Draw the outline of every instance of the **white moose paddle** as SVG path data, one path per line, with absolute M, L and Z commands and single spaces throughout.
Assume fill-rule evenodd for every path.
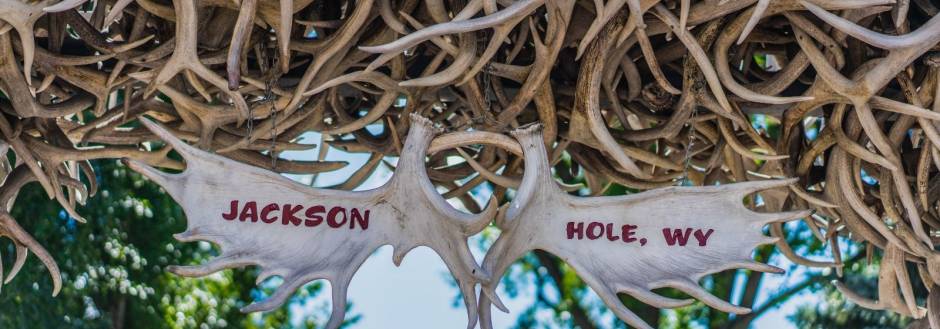
M 325 279 L 331 282 L 333 307 L 327 328 L 337 328 L 344 320 L 347 288 L 353 275 L 372 252 L 382 245 L 394 246 L 394 263 L 399 265 L 407 252 L 418 246 L 428 246 L 440 256 L 458 283 L 466 304 L 470 328 L 477 322 L 475 283 L 486 282 L 488 277 L 476 263 L 467 245 L 467 238 L 481 231 L 493 218 L 498 208 L 494 199 L 481 214 L 470 215 L 452 208 L 437 192 L 428 177 L 424 163 L 429 143 L 437 131 L 427 119 L 412 114 L 411 127 L 392 179 L 380 188 L 359 192 L 311 188 L 292 181 L 276 173 L 241 163 L 197 149 L 181 141 L 159 125 L 144 118 L 140 121 L 180 153 L 188 166 L 181 174 L 167 174 L 135 160 L 125 160 L 129 166 L 162 186 L 182 207 L 188 219 L 188 230 L 175 236 L 180 241 L 206 240 L 218 244 L 222 254 L 202 266 L 182 266 L 168 268 L 175 274 L 192 277 L 205 276 L 223 269 L 253 265 L 261 266 L 258 283 L 271 276 L 281 276 L 284 281 L 271 297 L 243 308 L 244 312 L 265 311 L 278 307 L 302 285 L 313 280 Z
M 745 208 L 742 201 L 746 195 L 760 190 L 789 185 L 794 180 L 777 180 L 702 187 L 670 187 L 624 196 L 596 197 L 575 197 L 562 191 L 553 178 L 539 125 L 512 132 L 522 146 L 525 162 L 523 179 L 515 197 L 506 209 L 502 209 L 496 222 L 503 231 L 485 256 L 483 267 L 493 278 L 482 287 L 486 293 L 480 296 L 480 321 L 483 328 L 491 328 L 491 303 L 507 312 L 500 300 L 491 300 L 500 279 L 510 265 L 527 252 L 538 249 L 554 254 L 570 265 L 621 320 L 635 328 L 651 328 L 644 321 L 624 306 L 617 297 L 617 293 L 626 293 L 649 305 L 662 308 L 674 308 L 690 304 L 693 299 L 677 300 L 652 293 L 652 289 L 670 287 L 678 289 L 716 309 L 734 313 L 747 313 L 749 309 L 733 305 L 712 295 L 698 285 L 698 281 L 705 275 L 729 269 L 742 268 L 766 272 L 783 272 L 778 268 L 751 260 L 751 252 L 757 245 L 773 243 L 776 239 L 763 235 L 762 229 L 767 223 L 797 219 L 809 215 L 809 211 L 777 213 L 757 213 Z

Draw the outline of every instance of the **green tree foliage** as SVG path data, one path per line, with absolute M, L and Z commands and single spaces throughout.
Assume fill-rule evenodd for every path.
M 276 328 L 298 327 L 316 328 L 328 319 L 328 311 L 321 306 L 315 314 L 291 314 L 289 306 L 262 314 L 243 314 L 238 309 L 256 298 L 261 298 L 272 292 L 273 282 L 266 282 L 258 289 L 255 284 L 256 270 L 226 270 L 201 279 L 182 278 L 164 271 L 166 266 L 200 264 L 218 253 L 210 243 L 179 243 L 171 236 L 185 229 L 185 215 L 172 199 L 158 187 L 114 160 L 94 162 L 100 189 L 79 211 L 89 222 L 80 224 L 65 214 L 53 200 L 48 200 L 38 184 L 31 184 L 22 190 L 12 212 L 22 226 L 50 251 L 61 268 L 64 286 L 58 297 L 51 297 L 52 284 L 47 271 L 35 257 L 30 257 L 22 271 L 0 291 L 0 324 L 2 328 Z M 303 288 L 289 303 L 297 305 L 305 303 L 321 291 L 322 285 L 316 282 Z M 3 264 L 12 264 L 14 255 L 12 242 L 0 241 Z

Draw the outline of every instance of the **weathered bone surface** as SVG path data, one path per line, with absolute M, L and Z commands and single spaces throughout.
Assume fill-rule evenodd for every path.
M 488 279 L 471 254 L 466 241 L 468 236 L 478 233 L 490 222 L 497 209 L 495 202 L 478 215 L 466 214 L 452 208 L 436 191 L 427 176 L 424 160 L 430 141 L 437 131 L 427 119 L 412 114 L 412 126 L 392 180 L 380 188 L 359 192 L 310 188 L 272 172 L 233 161 L 195 148 L 181 141 L 164 128 L 144 118 L 140 120 L 186 159 L 186 168 L 181 174 L 168 174 L 135 160 L 128 160 L 128 165 L 164 187 L 183 208 L 188 220 L 187 230 L 175 236 L 182 241 L 207 240 L 219 245 L 222 253 L 205 265 L 172 267 L 170 271 L 185 276 L 203 276 L 228 268 L 258 265 L 262 271 L 258 283 L 272 276 L 280 276 L 285 280 L 271 297 L 243 308 L 247 312 L 270 310 L 279 306 L 299 287 L 313 280 L 327 279 L 332 285 L 333 311 L 327 327 L 336 328 L 343 322 L 346 305 L 346 290 L 355 272 L 371 253 L 382 245 L 394 246 L 394 261 L 397 266 L 411 249 L 426 245 L 440 255 L 456 279 L 465 298 L 471 328 L 477 320 L 475 285 Z
M 496 296 L 495 289 L 508 267 L 527 252 L 538 249 L 554 254 L 570 265 L 620 319 L 635 328 L 652 328 L 624 306 L 616 294 L 625 292 L 645 303 L 662 308 L 673 308 L 687 305 L 694 300 L 678 300 L 658 295 L 650 290 L 665 287 L 676 288 L 716 309 L 739 314 L 748 313 L 749 309 L 733 305 L 716 297 L 700 287 L 698 281 L 705 275 L 725 270 L 743 268 L 757 271 L 783 273 L 782 269 L 753 261 L 750 253 L 759 245 L 772 243 L 777 239 L 763 235 L 762 228 L 770 223 L 793 220 L 809 216 L 810 210 L 779 213 L 757 213 L 744 207 L 743 198 L 760 190 L 785 187 L 796 180 L 772 180 L 703 187 L 671 187 L 625 196 L 599 197 L 576 197 L 562 191 L 553 178 L 539 125 L 512 132 L 522 146 L 525 160 L 525 171 L 515 199 L 502 210 L 497 223 L 503 231 L 485 257 L 483 268 L 494 276 L 482 289 L 491 291 L 480 297 L 481 325 L 490 328 L 490 301 L 487 296 Z M 500 301 L 493 300 L 497 306 L 505 311 Z
M 306 132 L 326 132 L 329 136 L 318 147 L 320 161 L 333 149 L 368 154 L 370 160 L 336 189 L 355 189 L 387 157 L 399 156 L 410 129 L 408 114 L 418 112 L 449 132 L 428 161 L 431 183 L 475 213 L 481 210 L 471 194 L 474 187 L 489 183 L 500 202 L 519 184 L 523 169 L 518 146 L 506 135 L 511 128 L 540 122 L 553 162 L 564 157 L 585 178 L 584 191 L 597 196 L 616 184 L 643 191 L 683 183 L 704 186 L 778 177 L 796 177 L 800 182 L 763 194 L 767 213 L 816 207 L 817 213 L 802 220 L 834 257 L 830 260 L 807 259 L 781 238 L 776 245 L 780 253 L 801 266 L 832 267 L 842 276 L 843 252 L 836 240 L 850 238 L 872 257 L 891 251 L 890 262 L 879 262 L 885 276 L 898 278 L 881 281 L 877 303 L 840 285 L 846 296 L 864 305 L 920 317 L 920 306 L 911 291 L 917 279 L 926 287 L 940 286 L 940 254 L 936 250 L 940 219 L 940 55 L 940 9 L 933 1 L 887 0 L 616 0 L 602 1 L 280 0 L 0 0 L 0 151 L 13 154 L 17 162 L 0 161 L 1 191 L 10 206 L 24 183 L 35 181 L 73 217 L 80 220 L 80 205 L 98 189 L 90 159 L 132 158 L 160 168 L 181 169 L 183 164 L 166 156 L 170 148 L 153 151 L 142 145 L 160 139 L 135 121 L 142 113 L 161 121 L 174 136 L 225 158 L 280 173 L 314 174 L 343 167 L 345 162 L 280 160 L 277 153 L 314 147 L 297 141 Z M 58 266 L 37 240 L 11 217 L 0 222 L 0 232 L 18 246 L 15 270 L 30 251 L 41 258 L 59 287 Z M 940 324 L 940 293 L 931 293 L 930 321 Z M 778 125 L 779 132 L 750 125 L 755 113 Z M 778 239 L 788 233 L 776 222 L 769 229 Z M 447 157 L 466 157 L 468 162 L 448 166 Z M 918 275 L 904 276 L 908 263 L 916 263 Z M 862 170 L 879 184 L 861 181 Z

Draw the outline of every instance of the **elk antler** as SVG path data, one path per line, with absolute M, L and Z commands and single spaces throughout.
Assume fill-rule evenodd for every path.
M 141 117 L 143 123 L 184 157 L 187 167 L 181 174 L 167 174 L 135 160 L 128 160 L 128 165 L 164 187 L 182 206 L 190 223 L 186 231 L 175 236 L 182 241 L 207 240 L 219 245 L 222 254 L 205 265 L 171 267 L 170 271 L 185 276 L 204 276 L 226 268 L 257 265 L 261 268 L 258 283 L 271 276 L 281 276 L 285 281 L 271 297 L 243 308 L 245 312 L 270 310 L 282 304 L 297 288 L 312 280 L 325 279 L 332 283 L 333 311 L 327 328 L 336 328 L 343 322 L 346 305 L 346 290 L 354 273 L 370 254 L 381 245 L 391 244 L 394 248 L 393 262 L 398 265 L 410 250 L 419 246 L 428 246 L 440 256 L 456 279 L 464 298 L 472 328 L 477 320 L 475 284 L 489 280 L 471 255 L 466 239 L 484 228 L 496 212 L 496 203 L 492 202 L 481 214 L 471 215 L 455 210 L 439 195 L 427 176 L 424 160 L 430 141 L 437 131 L 428 120 L 412 114 L 411 127 L 393 177 L 388 183 L 377 189 L 359 192 L 309 188 L 269 171 L 236 162 L 195 148 L 182 142 L 161 126 Z
M 248 117 L 248 107 L 240 93 L 229 90 L 229 85 L 225 80 L 206 67 L 201 61 L 197 53 L 197 37 L 198 33 L 197 6 L 194 0 L 178 0 L 173 2 L 176 16 L 176 31 L 174 52 L 164 65 L 157 71 L 144 92 L 145 96 L 151 96 L 157 87 L 168 82 L 171 78 L 185 70 L 204 79 L 227 94 L 240 114 L 241 121 Z
M 781 269 L 751 260 L 751 252 L 758 245 L 772 243 L 777 239 L 762 235 L 762 227 L 770 223 L 797 219 L 810 215 L 809 210 L 779 213 L 756 213 L 744 207 L 742 201 L 744 197 L 756 191 L 793 184 L 794 180 L 763 181 L 705 187 L 671 187 L 632 195 L 611 197 L 575 197 L 563 192 L 553 178 L 539 125 L 512 132 L 523 148 L 525 160 L 524 176 L 515 198 L 502 213 L 497 223 L 503 231 L 485 257 L 483 268 L 494 278 L 482 288 L 491 292 L 480 296 L 481 325 L 490 328 L 490 296 L 494 296 L 498 280 L 512 263 L 527 252 L 537 249 L 552 253 L 568 263 L 620 319 L 636 328 L 652 328 L 635 314 L 625 307 L 616 295 L 624 292 L 650 305 L 669 308 L 684 306 L 693 301 L 667 298 L 653 293 L 652 289 L 670 287 L 678 289 L 716 309 L 740 314 L 749 312 L 747 308 L 735 306 L 708 293 L 697 283 L 703 276 L 728 269 L 744 268 L 757 271 L 781 273 Z M 498 308 L 506 310 L 500 301 L 492 300 Z

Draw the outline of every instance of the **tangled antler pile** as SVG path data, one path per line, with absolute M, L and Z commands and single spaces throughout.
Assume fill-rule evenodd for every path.
M 927 53 L 940 42 L 939 10 L 928 1 L 911 0 L 738 0 L 734 1 L 642 0 L 576 1 L 572 0 L 362 0 L 356 1 L 260 0 L 0 0 L 0 125 L 5 151 L 13 150 L 16 164 L 2 163 L 6 177 L 0 193 L 0 233 L 14 240 L 18 250 L 13 276 L 31 249 L 52 271 L 56 292 L 60 284 L 55 261 L 7 213 L 20 187 L 35 180 L 77 220 L 75 205 L 96 192 L 95 176 L 87 160 L 128 157 L 157 167 L 181 169 L 184 164 L 167 157 L 170 147 L 150 151 L 148 142 L 158 138 L 133 122 L 143 113 L 165 123 L 176 136 L 230 159 L 282 173 L 314 173 L 341 168 L 344 162 L 273 160 L 280 151 L 312 148 L 294 141 L 304 132 L 317 131 L 331 137 L 319 147 L 373 154 L 370 160 L 337 189 L 354 189 L 388 156 L 398 156 L 409 124 L 407 113 L 419 113 L 449 131 L 431 146 L 430 178 L 474 213 L 480 209 L 468 191 L 488 180 L 498 198 L 519 185 L 523 159 L 508 150 L 519 147 L 505 134 L 514 127 L 537 121 L 544 125 L 544 141 L 554 162 L 569 154 L 572 166 L 556 173 L 566 180 L 582 171 L 591 194 L 601 194 L 612 182 L 641 190 L 677 184 L 682 179 L 700 186 L 772 177 L 799 177 L 788 193 L 763 193 L 768 211 L 815 207 L 819 213 L 804 220 L 819 239 L 831 242 L 833 263 L 802 259 L 780 238 L 778 249 L 800 265 L 841 268 L 837 236 L 847 236 L 884 251 L 878 301 L 867 300 L 840 286 L 845 295 L 864 306 L 920 317 L 926 313 L 914 300 L 907 262 L 917 265 L 920 280 L 931 290 L 930 308 L 940 307 L 940 255 L 933 250 L 940 221 L 937 205 L 940 194 L 940 125 L 940 58 Z M 753 128 L 748 115 L 760 113 L 780 119 L 781 132 L 773 135 Z M 467 162 L 448 166 L 447 157 L 463 156 Z M 771 225 L 772 235 L 784 236 L 782 224 Z M 380 135 L 364 128 L 371 125 L 383 126 Z M 864 183 L 862 172 L 879 183 Z

